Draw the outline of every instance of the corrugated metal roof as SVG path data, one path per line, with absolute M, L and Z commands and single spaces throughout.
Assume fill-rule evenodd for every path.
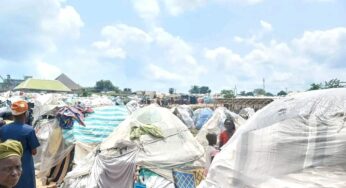
M 48 91 L 69 92 L 71 91 L 69 88 L 59 81 L 57 80 L 50 80 L 32 79 L 28 79 L 26 80 L 18 85 L 18 86 L 13 89 L 16 90 L 31 90 Z
M 61 82 L 65 85 L 72 90 L 79 90 L 83 88 L 68 77 L 68 76 L 63 73 L 62 74 L 55 79 L 55 80 L 59 80 Z

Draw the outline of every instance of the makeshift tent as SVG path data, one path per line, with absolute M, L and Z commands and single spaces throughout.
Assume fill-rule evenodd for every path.
M 195 125 L 198 130 L 202 128 L 202 127 L 209 119 L 213 114 L 213 110 L 212 110 L 209 108 L 200 108 L 194 111 L 194 115 L 193 117 Z
M 212 163 L 206 180 L 201 183 L 199 188 L 250 187 L 304 187 L 345 187 L 346 183 L 345 175 L 346 157 L 346 88 L 340 89 L 331 89 L 306 92 L 288 96 L 277 100 L 271 103 L 258 112 L 236 131 L 235 135 L 230 139 L 219 154 L 214 159 Z M 328 184 L 332 181 L 321 181 L 321 178 L 317 181 L 319 174 L 314 174 L 317 172 L 329 177 L 339 184 Z
M 42 91 L 61 92 L 70 92 L 71 90 L 66 86 L 64 84 L 57 80 L 49 80 L 31 79 L 27 79 L 14 88 L 14 90 L 36 91 Z
M 212 116 L 199 131 L 197 135 L 196 134 L 196 138 L 204 147 L 208 146 L 208 142 L 206 139 L 206 135 L 209 133 L 218 135 L 223 131 L 225 130 L 224 123 L 224 122 L 227 118 L 231 118 L 234 122 L 237 129 L 246 122 L 241 116 L 235 113 L 230 111 L 224 107 L 218 107 L 214 112 Z
M 174 107 L 170 110 L 190 129 L 195 127 L 194 124 L 193 115 L 193 111 L 191 107 L 186 105 L 181 105 Z
M 245 119 L 248 119 L 255 114 L 255 112 L 253 108 L 247 107 L 245 109 L 244 107 L 241 111 L 240 109 L 239 115 Z
M 67 130 L 60 127 L 57 119 L 43 119 L 38 122 L 35 128 L 39 139 L 40 139 L 41 145 L 37 161 L 39 161 L 41 165 L 39 167 L 40 170 L 39 175 L 40 178 L 47 179 L 47 181 L 55 181 L 61 183 L 66 174 L 71 168 L 73 162 L 78 164 L 90 152 L 94 150 L 96 146 L 104 140 L 114 129 L 121 122 L 127 117 L 127 109 L 123 106 L 111 106 L 109 107 L 103 107 L 95 108 L 94 113 L 87 116 L 84 120 L 85 127 L 77 124 L 79 123 L 74 123 L 73 128 Z
M 65 183 L 63 187 L 86 187 L 101 187 L 112 184 L 111 188 L 117 185 L 123 185 L 120 187 L 133 187 L 134 166 L 137 165 L 148 169 L 158 176 L 163 178 L 165 182 L 159 181 L 161 186 L 169 184 L 172 188 L 173 176 L 173 169 L 189 168 L 200 167 L 194 163 L 204 157 L 204 151 L 201 145 L 197 142 L 184 124 L 166 108 L 162 108 L 155 105 L 152 105 L 139 109 L 134 112 L 114 130 L 114 132 L 101 144 L 99 149 L 95 155 L 90 155 L 82 164 L 77 166 L 65 179 Z M 126 167 L 127 169 L 126 173 L 122 170 Z M 157 188 L 157 184 L 152 186 Z

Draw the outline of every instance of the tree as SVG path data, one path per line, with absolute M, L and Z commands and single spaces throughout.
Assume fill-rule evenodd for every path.
M 223 98 L 234 98 L 235 96 L 233 90 L 222 90 L 221 93 L 223 96 Z
M 132 92 L 131 88 L 124 88 L 123 91 L 125 94 L 131 94 Z
M 211 93 L 211 91 L 208 86 L 201 86 L 199 89 L 201 94 L 204 94 Z
M 312 83 L 310 86 L 309 90 L 318 90 L 323 88 L 321 82 L 320 84 Z
M 95 90 L 99 92 L 105 91 L 105 92 L 109 91 L 113 91 L 116 90 L 115 86 L 114 86 L 110 80 L 101 80 L 96 82 Z M 118 88 L 117 88 L 118 91 L 120 89 Z
M 266 91 L 265 96 L 274 96 L 272 93 L 268 92 L 267 93 Z
M 281 90 L 281 91 L 277 93 L 277 96 L 286 96 L 287 94 L 285 91 Z
M 169 94 L 173 94 L 175 89 L 173 88 L 169 88 Z
M 329 81 L 325 81 L 324 89 L 325 87 L 325 89 L 330 88 L 338 88 L 342 87 L 341 84 L 340 80 L 338 79 L 332 79 Z
M 242 96 L 246 96 L 246 92 L 245 91 L 241 91 L 239 95 Z
M 247 92 L 245 96 L 254 96 L 254 93 L 252 92 Z
M 255 96 L 264 95 L 266 94 L 265 90 L 260 88 L 257 88 L 256 90 L 255 88 L 253 92 Z
M 196 94 L 200 93 L 200 88 L 196 85 L 191 86 L 191 89 L 189 90 L 190 94 Z

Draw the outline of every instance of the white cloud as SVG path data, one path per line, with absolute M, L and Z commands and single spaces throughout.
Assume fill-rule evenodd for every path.
M 79 38 L 80 34 L 80 28 L 84 26 L 84 24 L 80 17 L 80 16 L 76 10 L 71 6 L 64 6 L 66 7 L 61 7 L 58 11 L 57 15 L 56 15 L 52 17 L 48 17 L 46 20 L 44 17 L 41 24 L 44 31 L 51 33 L 58 36 L 63 37 L 70 36 L 74 38 Z
M 171 15 L 176 16 L 184 12 L 189 10 L 193 10 L 207 3 L 207 0 L 163 0 L 163 2 L 167 11 L 171 14 Z
M 158 0 L 132 0 L 133 5 L 135 10 L 139 15 L 142 18 L 148 20 L 153 20 L 160 15 L 160 7 L 158 2 L 156 1 Z
M 116 24 L 118 25 L 110 26 L 106 26 L 102 29 L 101 34 L 102 36 L 111 40 L 112 44 L 119 46 L 126 44 L 130 42 L 139 43 L 150 43 L 152 40 L 151 36 L 142 30 L 136 27 L 132 27 L 124 24 Z
M 0 27 L 0 36 L 7 40 L 0 40 L 0 49 L 6 49 L 0 51 L 0 57 L 8 60 L 17 61 L 26 60 L 31 56 L 37 54 L 43 54 L 53 52 L 57 49 L 57 45 L 70 41 L 79 37 L 80 33 L 80 29 L 84 24 L 76 10 L 71 6 L 66 5 L 62 2 L 58 0 L 23 0 L 15 1 L 5 0 L 0 2 L 0 16 L 1 14 L 0 25 L 7 27 Z
M 262 28 L 266 31 L 272 31 L 272 25 L 269 23 L 265 21 L 261 20 L 260 23 Z
M 237 84 L 239 90 L 252 90 L 261 86 L 262 77 L 266 79 L 267 87 L 268 91 L 276 91 L 287 88 L 290 90 L 303 90 L 308 89 L 310 83 L 317 82 L 322 82 L 334 78 L 338 78 L 342 80 L 346 80 L 346 75 L 341 72 L 346 71 L 346 65 L 344 62 L 346 50 L 345 43 L 346 41 L 345 28 L 334 28 L 329 30 L 319 31 L 306 31 L 302 37 L 296 38 L 288 42 L 278 42 L 274 40 L 267 44 L 256 41 L 249 52 L 241 55 L 228 48 L 222 47 L 205 50 L 205 58 L 212 63 L 216 64 L 210 70 L 215 73 L 210 73 L 214 78 L 214 83 L 224 83 L 219 85 L 220 90 L 225 84 L 231 86 Z M 221 64 L 223 65 L 221 68 L 215 67 Z M 230 66 L 232 62 L 238 62 Z M 329 58 L 320 59 L 325 56 Z
M 345 50 L 344 45 L 345 47 L 346 35 L 346 28 L 342 27 L 338 27 L 340 28 L 329 29 L 331 30 L 319 31 L 306 31 L 301 38 L 294 39 L 293 42 L 294 44 L 302 53 L 315 55 L 320 56 L 334 56 L 341 53 L 340 50 Z
M 167 70 L 165 70 L 153 64 L 149 64 L 148 67 L 149 70 L 151 74 L 149 75 L 155 80 L 160 80 L 177 81 L 183 81 L 183 78 L 177 74 L 171 72 Z
M 61 69 L 56 66 L 43 62 L 41 61 L 43 60 L 37 60 L 36 67 L 37 74 L 36 74 L 39 78 L 44 79 L 54 79 L 60 75 L 62 71 L 61 70 Z
M 176 16 L 180 15 L 187 11 L 191 11 L 203 6 L 207 5 L 209 3 L 227 4 L 238 5 L 249 6 L 259 4 L 265 0 L 208 0 L 153 0 L 132 0 L 132 3 L 135 10 L 141 18 L 152 21 L 156 19 L 160 14 L 162 9 L 163 10 L 167 11 L 169 15 Z

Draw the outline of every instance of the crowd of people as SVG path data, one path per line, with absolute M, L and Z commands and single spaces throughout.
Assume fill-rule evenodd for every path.
M 10 188 L 14 187 L 21 188 L 36 188 L 35 175 L 35 171 L 34 166 L 33 155 L 37 155 L 37 149 L 40 145 L 35 133 L 33 127 L 25 123 L 27 119 L 29 107 L 26 101 L 21 100 L 14 102 L 11 106 L 11 110 L 13 118 L 13 122 L 2 126 L 0 129 L 0 188 Z

